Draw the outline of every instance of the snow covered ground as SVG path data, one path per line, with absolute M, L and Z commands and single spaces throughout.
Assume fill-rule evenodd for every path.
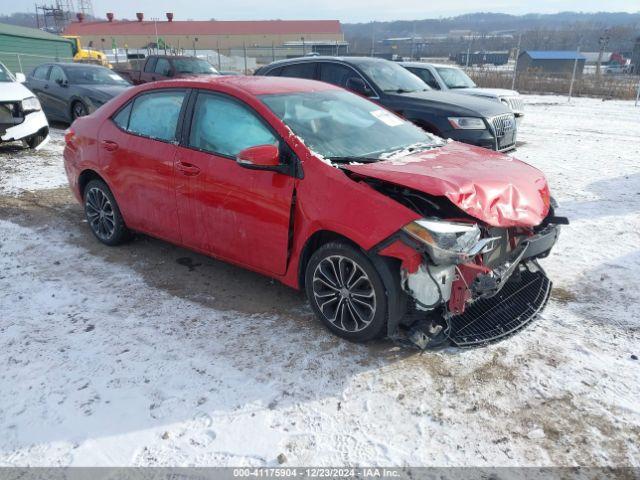
M 335 338 L 316 322 L 301 295 L 262 277 L 145 237 L 113 250 L 97 244 L 64 184 L 61 159 L 62 131 L 55 131 L 52 143 L 38 155 L 0 145 L 0 466 L 49 465 L 277 465 L 280 453 L 286 465 L 485 466 L 558 465 L 640 465 L 640 191 L 640 110 L 631 103 L 554 97 L 527 97 L 527 111 L 516 156 L 546 171 L 562 213 L 572 219 L 551 256 L 542 262 L 555 284 L 555 292 L 542 318 L 525 331 L 499 344 L 479 349 L 418 353 L 401 349 L 386 341 L 356 346 Z

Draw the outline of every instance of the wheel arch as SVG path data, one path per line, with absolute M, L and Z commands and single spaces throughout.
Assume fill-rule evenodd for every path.
M 84 196 L 84 191 L 88 183 L 93 180 L 100 180 L 109 186 L 108 182 L 102 177 L 99 173 L 92 169 L 84 169 L 80 174 L 78 178 L 78 191 L 82 199 Z
M 305 289 L 305 274 L 307 265 L 314 252 L 324 245 L 328 243 L 337 241 L 346 243 L 364 252 L 361 246 L 347 237 L 334 231 L 325 229 L 321 229 L 313 233 L 306 241 L 300 253 L 298 268 L 298 284 L 300 289 Z

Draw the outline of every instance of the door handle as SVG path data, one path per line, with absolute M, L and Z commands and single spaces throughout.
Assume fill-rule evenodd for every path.
M 177 169 L 181 171 L 185 176 L 194 176 L 198 175 L 200 172 L 200 168 L 192 164 L 183 162 L 178 162 L 177 165 Z
M 101 143 L 102 147 L 106 150 L 111 152 L 117 150 L 120 146 L 115 142 L 107 140 L 103 140 Z
M 43 88 L 45 89 L 45 90 L 49 88 L 49 85 L 47 84 L 45 84 Z

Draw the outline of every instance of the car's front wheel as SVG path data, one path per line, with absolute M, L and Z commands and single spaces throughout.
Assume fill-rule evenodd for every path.
M 123 242 L 129 238 L 130 233 L 125 224 L 118 206 L 112 193 L 104 181 L 95 179 L 89 182 L 86 186 L 84 192 L 84 203 L 86 219 L 94 235 L 103 243 L 110 246 L 114 246 Z
M 380 336 L 385 328 L 387 317 L 387 301 L 386 292 L 380 275 L 365 253 L 348 244 L 340 242 L 331 242 L 320 247 L 311 257 L 306 267 L 305 288 L 311 306 L 315 313 L 330 331 L 351 341 L 364 342 Z

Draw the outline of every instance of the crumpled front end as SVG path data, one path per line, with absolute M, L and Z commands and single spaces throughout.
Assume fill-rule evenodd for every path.
M 400 323 L 406 327 L 406 338 L 421 349 L 449 344 L 461 347 L 472 347 L 500 340 L 520 330 L 530 323 L 545 306 L 551 291 L 551 282 L 536 260 L 548 255 L 558 238 L 561 224 L 569 223 L 565 218 L 555 216 L 552 209 L 544 222 L 533 228 L 511 227 L 496 227 L 470 222 L 456 222 L 439 219 L 419 220 L 408 225 L 396 236 L 378 250 L 379 255 L 396 257 L 401 260 L 401 286 L 407 297 L 409 305 L 405 316 Z

